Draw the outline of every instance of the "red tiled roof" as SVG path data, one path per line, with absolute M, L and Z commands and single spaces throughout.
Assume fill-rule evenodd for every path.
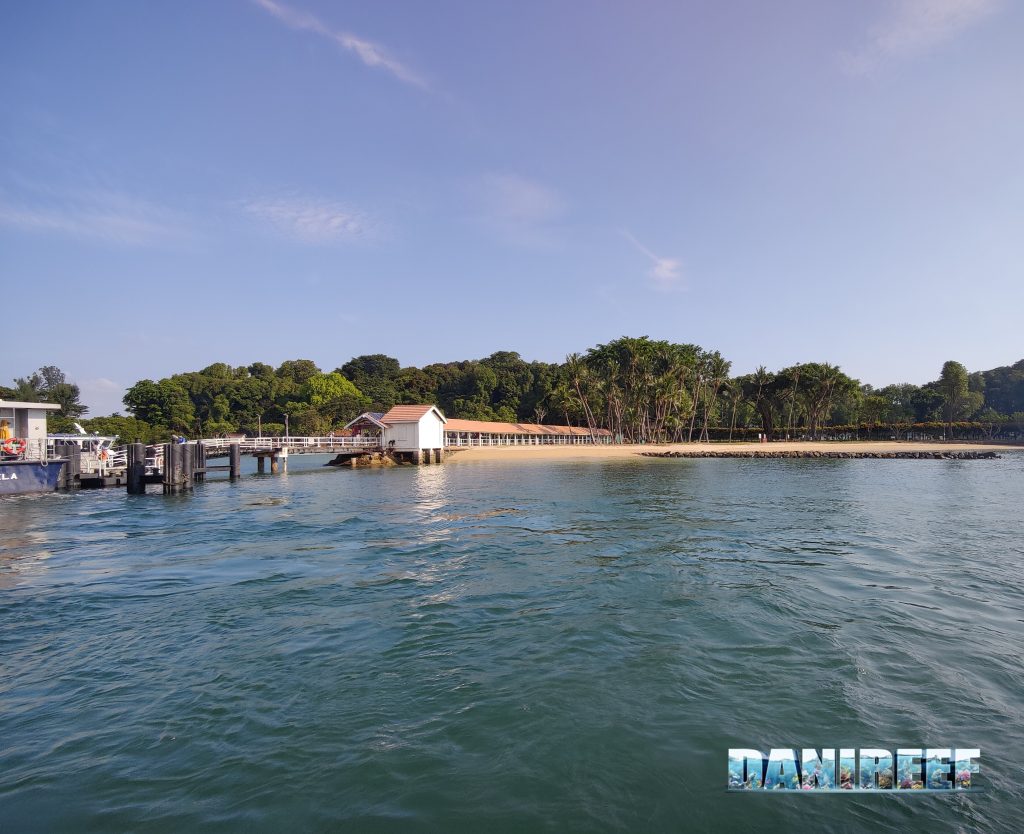
M 396 405 L 379 419 L 384 424 L 411 422 L 417 422 L 426 414 L 437 407 L 428 404 L 426 405 Z
M 453 418 L 448 420 L 445 426 L 445 432 L 467 432 L 487 434 L 512 434 L 545 436 L 556 435 L 589 436 L 591 430 L 581 427 L 560 426 L 554 425 L 540 425 L 531 423 L 521 424 L 457 419 Z M 595 429 L 594 434 L 598 436 L 610 436 L 611 432 L 606 429 Z

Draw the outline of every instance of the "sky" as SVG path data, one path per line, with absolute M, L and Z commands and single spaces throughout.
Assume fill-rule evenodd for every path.
M 934 380 L 948 358 L 976 371 L 1016 362 L 1024 352 L 1024 4 L 1009 0 L 777 0 L 705 0 L 554 2 L 251 0 L 0 2 L 0 275 L 5 297 L 0 383 L 55 364 L 78 384 L 92 416 L 120 410 L 125 387 L 223 361 L 235 366 L 307 357 L 329 371 L 356 355 L 386 352 L 407 366 L 483 357 L 502 349 L 549 363 L 624 335 L 667 339 L 721 351 L 737 373 L 823 360 L 872 385 Z

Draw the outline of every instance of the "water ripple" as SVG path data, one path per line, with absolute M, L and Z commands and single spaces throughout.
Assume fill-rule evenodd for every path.
M 0 627 L 6 674 L 0 678 L 0 794 L 5 830 L 95 830 L 618 831 L 742 830 L 1021 831 L 1022 774 L 1008 753 L 1024 748 L 1024 573 L 1019 508 L 1024 505 L 1024 454 L 989 462 L 655 460 L 544 464 L 478 464 L 349 472 L 317 469 L 317 461 L 294 459 L 287 475 L 205 484 L 190 497 L 128 496 L 116 491 L 35 497 L 1 502 Z M 740 797 L 723 792 L 728 746 L 895 745 L 922 743 L 982 746 L 985 794 L 947 797 L 845 797 L 828 801 Z

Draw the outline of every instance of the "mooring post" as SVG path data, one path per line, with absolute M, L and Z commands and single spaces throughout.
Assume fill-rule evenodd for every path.
M 56 456 L 64 459 L 58 481 L 60 489 L 69 489 L 70 455 L 69 444 L 57 441 L 54 445 L 54 452 Z
M 163 485 L 165 494 L 174 494 L 180 491 L 180 486 L 182 478 L 182 469 L 183 449 L 182 444 L 176 443 L 164 444 L 164 470 Z
M 182 453 L 182 475 L 180 485 L 183 490 L 190 490 L 193 488 L 195 473 L 195 466 L 196 446 L 191 443 L 181 445 Z
M 76 485 L 75 474 L 75 461 L 73 458 L 73 451 L 80 448 L 77 444 L 66 442 L 57 442 L 54 447 L 55 455 L 64 459 L 59 477 L 59 482 L 60 488 L 67 490 L 73 489 Z
M 232 481 L 237 480 L 240 476 L 241 457 L 240 444 L 236 443 L 232 443 L 229 447 L 229 476 Z M 262 471 L 262 458 L 258 458 L 259 469 Z
M 173 467 L 172 458 L 174 444 L 166 443 L 163 444 L 162 465 L 162 480 L 163 490 L 165 494 L 170 493 L 173 481 L 171 472 Z
M 141 443 L 133 443 L 128 446 L 127 487 L 128 494 L 143 494 L 145 490 L 145 445 Z
M 81 446 L 76 443 L 69 444 L 67 458 L 68 456 L 68 464 L 67 476 L 69 489 L 79 488 L 81 482 L 80 478 L 81 470 Z
M 193 473 L 193 482 L 204 482 L 206 469 L 206 447 L 201 441 L 197 441 L 195 445 L 194 470 Z

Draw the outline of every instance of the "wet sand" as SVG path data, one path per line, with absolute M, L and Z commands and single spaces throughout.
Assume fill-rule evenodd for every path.
M 587 460 L 624 459 L 642 456 L 646 452 L 661 453 L 675 451 L 691 453 L 710 452 L 769 452 L 800 451 L 880 453 L 901 452 L 1014 451 L 1024 447 L 981 443 L 906 441 L 867 441 L 819 442 L 795 441 L 763 444 L 755 442 L 729 443 L 699 443 L 620 445 L 511 446 L 471 447 L 448 451 L 444 458 L 448 462 L 544 460 Z

